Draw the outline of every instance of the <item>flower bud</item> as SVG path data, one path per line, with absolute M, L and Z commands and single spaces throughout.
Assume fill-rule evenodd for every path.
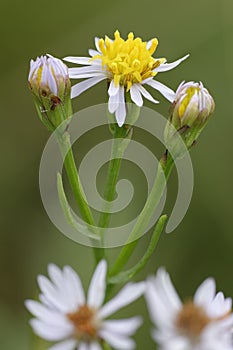
M 170 111 L 171 113 L 169 121 L 165 129 L 165 141 L 168 147 L 172 147 L 177 146 L 177 140 L 175 140 L 177 131 L 179 132 L 187 148 L 190 148 L 195 142 L 203 129 L 207 123 L 215 108 L 214 100 L 202 83 L 188 82 L 189 83 L 182 82 L 176 92 L 175 98 Z
M 40 118 L 49 130 L 53 131 L 65 120 L 72 114 L 70 93 L 71 89 L 71 85 L 68 74 L 68 67 L 60 60 L 49 55 L 38 57 L 35 61 L 31 60 L 30 65 L 30 70 L 28 78 L 29 87 L 34 96 L 37 109 Z

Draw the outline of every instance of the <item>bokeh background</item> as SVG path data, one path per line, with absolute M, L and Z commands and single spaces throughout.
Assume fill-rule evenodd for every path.
M 49 220 L 41 202 L 38 181 L 38 172 L 41 155 L 49 134 L 37 117 L 27 85 L 29 59 L 48 52 L 58 57 L 69 55 L 85 55 L 88 48 L 93 47 L 93 36 L 111 35 L 118 28 L 125 37 L 130 30 L 145 40 L 156 36 L 160 43 L 156 55 L 167 57 L 170 62 L 187 53 L 191 54 L 190 58 L 175 70 L 158 76 L 158 80 L 174 88 L 183 80 L 202 80 L 215 97 L 217 107 L 215 115 L 201 136 L 197 146 L 191 152 L 195 176 L 195 186 L 192 200 L 188 213 L 177 229 L 170 235 L 163 235 L 153 257 L 145 270 L 136 279 L 142 279 L 162 265 L 168 269 L 182 297 L 189 297 L 200 282 L 209 275 L 216 277 L 218 287 L 229 296 L 233 296 L 233 262 L 232 167 L 233 126 L 232 111 L 233 48 L 232 44 L 233 26 L 232 22 L 233 2 L 229 0 L 165 1 L 150 0 L 138 1 L 120 0 L 113 2 L 104 0 L 94 1 L 75 0 L 25 1 L 1 2 L 1 82 L 0 86 L 1 112 L 1 169 L 0 176 L 1 190 L 0 275 L 0 349 L 8 350 L 45 349 L 45 345 L 32 337 L 28 323 L 29 315 L 23 305 L 25 298 L 37 296 L 36 279 L 37 273 L 46 273 L 47 264 L 52 261 L 60 265 L 70 264 L 79 272 L 86 287 L 94 267 L 92 249 L 73 242 L 61 234 Z M 150 325 L 144 301 L 140 300 L 118 315 L 144 314 L 145 324 L 137 335 L 138 348 L 155 348 L 150 338 Z M 106 86 L 101 82 L 74 102 L 74 111 L 106 101 Z M 131 177 L 136 184 L 137 204 L 145 200 L 142 174 L 124 162 L 121 177 Z M 101 130 L 99 134 L 87 136 L 76 148 L 77 163 L 94 141 L 98 142 L 107 132 Z M 135 132 L 135 137 L 153 150 L 159 158 L 162 147 L 145 135 Z M 149 239 L 149 234 L 142 238 L 129 266 L 133 265 L 146 249 Z M 176 192 L 176 174 L 170 181 L 171 200 L 166 207 L 169 214 Z M 166 116 L 170 104 L 155 93 L 162 103 L 156 109 Z M 119 249 L 109 249 L 109 257 L 113 260 Z M 148 102 L 148 107 L 155 108 Z

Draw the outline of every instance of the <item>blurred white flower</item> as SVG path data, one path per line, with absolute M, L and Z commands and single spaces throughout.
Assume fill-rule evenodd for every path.
M 143 42 L 140 37 L 134 38 L 134 33 L 129 33 L 127 40 L 122 39 L 118 30 L 114 35 L 114 40 L 109 39 L 107 36 L 103 39 L 95 38 L 95 42 L 96 50 L 89 50 L 90 57 L 67 57 L 63 60 L 80 65 L 86 65 L 87 67 L 69 68 L 69 77 L 72 79 L 78 79 L 89 78 L 72 87 L 71 98 L 78 96 L 83 92 L 99 82 L 106 79 L 110 83 L 108 91 L 109 96 L 108 107 L 110 113 L 115 113 L 116 119 L 119 126 L 123 125 L 126 117 L 125 92 L 129 92 L 131 100 L 140 108 L 143 104 L 143 97 L 154 103 L 158 103 L 144 87 L 144 85 L 148 85 L 159 91 L 162 94 L 172 103 L 175 95 L 174 91 L 157 81 L 153 79 L 157 73 L 167 71 L 173 69 L 189 56 L 187 55 L 172 63 L 166 63 L 166 58 L 156 58 L 152 57 L 158 45 L 158 40 L 155 38 L 147 42 Z
M 162 268 L 157 271 L 156 276 L 148 280 L 146 290 L 146 297 L 151 318 L 156 327 L 152 334 L 154 339 L 159 345 L 159 349 L 166 350 L 233 350 L 232 338 L 233 316 L 231 312 L 232 301 L 229 297 L 225 299 L 222 292 L 216 293 L 216 288 L 214 279 L 210 278 L 206 279 L 199 287 L 196 292 L 193 299 L 183 304 L 182 303 L 173 286 L 167 272 Z
M 133 284 L 129 283 L 112 299 L 103 305 L 105 295 L 107 266 L 106 261 L 102 260 L 98 265 L 91 280 L 86 300 L 80 278 L 72 268 L 67 266 L 61 271 L 56 265 L 50 264 L 48 267 L 49 276 L 51 280 L 43 276 L 38 276 L 38 283 L 42 293 L 40 296 L 40 302 L 29 300 L 25 302 L 27 308 L 36 318 L 29 321 L 35 333 L 42 338 L 49 341 L 59 342 L 48 349 L 51 350 L 100 350 L 104 341 L 115 349 L 124 350 L 135 349 L 135 342 L 130 338 L 141 324 L 141 318 L 137 317 L 119 320 L 104 320 L 116 311 L 133 302 L 143 294 L 145 285 L 143 282 Z

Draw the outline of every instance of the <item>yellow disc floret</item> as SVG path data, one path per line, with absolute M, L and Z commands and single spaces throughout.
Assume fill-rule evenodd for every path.
M 156 38 L 152 39 L 149 47 L 147 49 L 147 42 L 143 42 L 140 37 L 134 38 L 134 33 L 129 33 L 127 40 L 122 39 L 118 30 L 114 34 L 115 39 L 112 41 L 106 35 L 105 39 L 99 39 L 99 47 L 102 54 L 96 55 L 91 59 L 101 59 L 103 67 L 105 67 L 109 73 L 109 77 L 114 80 L 115 86 L 121 85 L 125 86 L 128 92 L 133 83 L 139 83 L 148 78 L 156 75 L 155 68 L 165 61 L 165 59 L 154 59 L 152 56 L 156 49 L 159 41 Z

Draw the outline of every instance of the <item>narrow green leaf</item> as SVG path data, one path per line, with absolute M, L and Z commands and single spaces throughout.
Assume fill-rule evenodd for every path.
M 153 253 L 155 248 L 156 248 L 158 241 L 162 232 L 167 219 L 167 215 L 162 215 L 159 219 L 156 225 L 149 245 L 147 250 L 144 255 L 141 259 L 135 266 L 130 269 L 126 270 L 108 278 L 108 283 L 111 284 L 125 283 L 129 281 L 135 275 L 142 270 L 150 258 Z
M 64 214 L 68 223 L 73 227 L 80 233 L 92 239 L 96 240 L 100 240 L 100 237 L 93 233 L 89 231 L 88 227 L 82 225 L 74 218 L 72 214 L 71 209 L 67 200 L 63 185 L 62 178 L 61 174 L 59 172 L 57 175 L 57 184 L 58 194 L 61 206 Z

